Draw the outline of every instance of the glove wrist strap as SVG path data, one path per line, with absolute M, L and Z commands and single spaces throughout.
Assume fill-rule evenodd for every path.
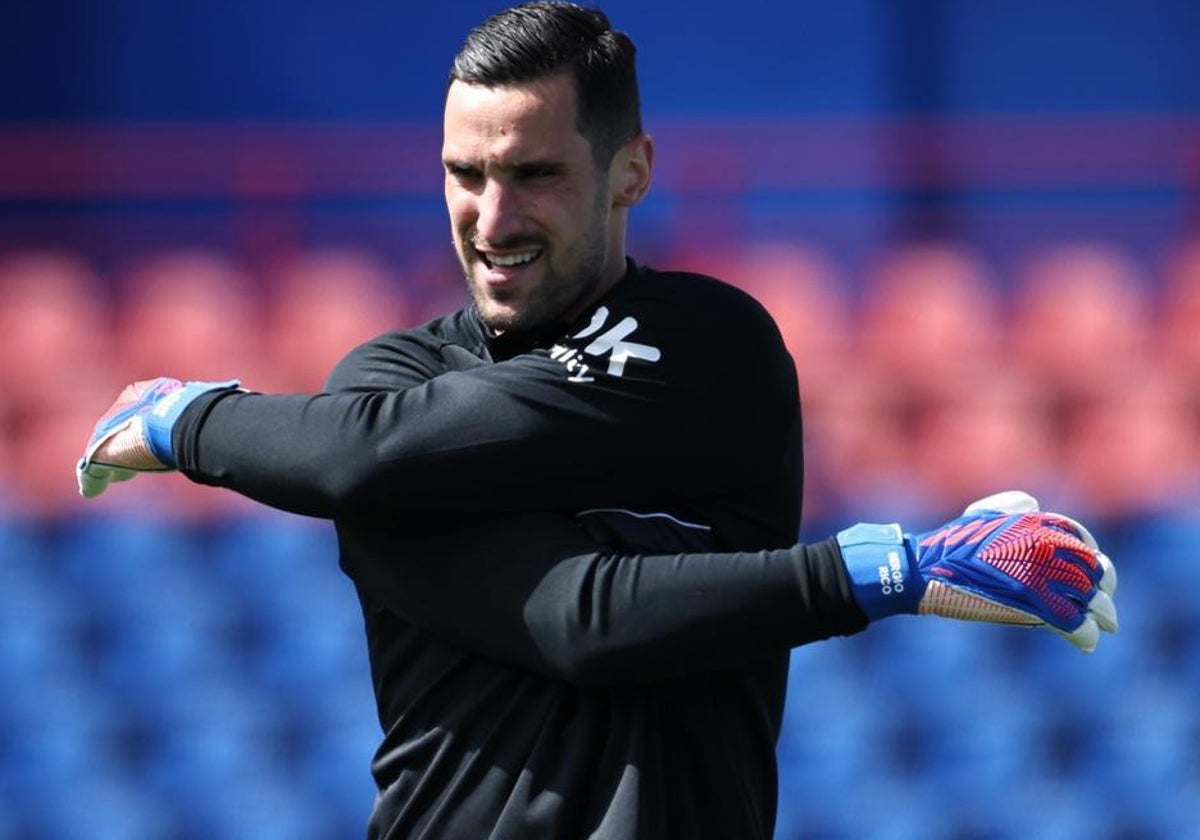
M 901 613 L 916 614 L 922 588 L 920 576 L 913 573 L 911 552 L 899 525 L 860 523 L 838 533 L 837 539 L 857 603 L 871 621 Z
M 203 394 L 218 390 L 232 390 L 240 385 L 240 380 L 228 380 L 221 382 L 209 382 L 195 381 L 185 383 L 182 387 L 159 400 L 147 414 L 143 415 L 146 441 L 149 450 L 162 463 L 173 469 L 177 467 L 172 442 L 173 427 L 189 404 Z

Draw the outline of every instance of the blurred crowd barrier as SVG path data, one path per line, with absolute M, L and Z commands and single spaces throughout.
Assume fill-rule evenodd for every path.
M 796 649 L 780 747 L 779 840 L 1171 840 L 1195 837 L 1200 800 L 1200 605 L 1190 587 L 1200 560 L 1200 244 L 1185 244 L 1161 264 L 1147 265 L 1109 243 L 1064 243 L 1000 268 L 958 243 L 925 243 L 888 250 L 853 275 L 819 248 L 778 242 L 717 255 L 691 251 L 660 263 L 722 276 L 755 294 L 773 313 L 797 362 L 806 409 L 806 531 L 817 538 L 858 519 L 900 520 L 913 529 L 951 516 L 971 497 L 1019 486 L 1088 523 L 1119 566 L 1121 630 L 1086 657 L 1052 634 L 901 616 L 859 635 Z M 463 285 L 452 269 L 436 280 L 361 252 L 323 250 L 255 269 L 217 253 L 156 253 L 106 271 L 67 253 L 23 253 L 0 257 L 0 549 L 0 840 L 336 840 L 360 835 L 373 797 L 367 765 L 378 738 L 357 601 L 336 566 L 334 536 L 325 523 L 270 512 L 175 475 L 140 479 L 86 503 L 77 496 L 72 469 L 94 422 L 128 381 L 164 374 L 201 379 L 241 378 L 250 389 L 314 391 L 343 352 L 378 332 L 422 321 L 465 301 Z

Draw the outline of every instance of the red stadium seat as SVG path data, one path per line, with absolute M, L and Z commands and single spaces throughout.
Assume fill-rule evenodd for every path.
M 23 253 L 0 260 L 0 392 L 9 410 L 20 414 L 41 413 L 70 394 L 70 390 L 99 380 L 101 385 L 111 384 L 111 313 L 97 277 L 83 261 L 70 255 L 54 253 Z
M 931 484 L 931 509 L 948 516 L 969 501 L 1008 488 L 1022 488 L 1037 495 L 1056 483 L 1057 443 L 1035 383 L 1016 369 L 999 364 L 969 370 L 941 383 L 942 387 L 926 393 L 924 409 L 916 414 L 912 428 L 911 468 Z
M 813 396 L 844 368 L 849 330 L 845 280 L 829 256 L 810 246 L 778 242 L 757 245 L 729 260 L 723 278 L 746 290 L 762 303 L 775 319 L 796 365 L 805 394 Z
M 1118 367 L 1143 363 L 1149 358 L 1152 322 L 1149 291 L 1142 269 L 1125 252 L 1106 244 L 1079 244 L 1062 246 L 1036 254 L 1019 272 L 1010 349 L 1013 359 L 1067 401 L 1108 389 L 1109 372 Z
M 1159 327 L 1159 348 L 1164 358 L 1190 380 L 1200 395 L 1200 238 L 1181 247 L 1168 263 L 1163 284 L 1163 302 Z
M 1148 512 L 1194 509 L 1200 471 L 1200 445 L 1186 383 L 1162 366 L 1143 363 L 1121 365 L 1107 371 L 1105 386 L 1075 408 L 1064 427 L 1062 468 L 1079 502 L 1078 509 L 1105 519 Z
M 24 515 L 51 516 L 78 500 L 71 467 L 86 442 L 93 423 L 119 390 L 111 359 L 111 313 L 98 278 L 84 262 L 72 255 L 53 253 L 23 253 L 0 260 L 0 431 L 0 463 L 11 481 L 11 504 Z
M 211 252 L 174 252 L 146 258 L 133 264 L 121 277 L 123 301 L 120 323 L 120 369 L 127 380 L 169 375 L 182 379 L 214 380 L 237 378 L 254 388 L 263 353 L 259 294 L 255 278 L 233 260 Z
M 298 255 L 279 264 L 271 271 L 268 286 L 270 297 L 266 331 L 271 371 L 270 390 L 303 392 L 319 390 L 333 367 L 346 352 L 361 343 L 384 332 L 410 325 L 411 313 L 392 271 L 366 253 L 331 250 Z
M 934 242 L 904 246 L 883 255 L 866 279 L 860 335 L 861 360 L 898 382 L 917 399 L 944 379 L 958 377 L 961 371 L 988 367 L 995 361 L 1001 338 L 1001 313 L 988 268 L 981 258 L 962 245 Z

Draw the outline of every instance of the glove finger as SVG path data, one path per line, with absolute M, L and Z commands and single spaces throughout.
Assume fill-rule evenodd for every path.
M 1063 521 L 1091 548 L 1095 550 L 1099 549 L 1097 541 L 1088 529 L 1078 521 L 1065 515 L 1058 513 L 1047 513 L 1046 515 Z
M 1100 590 L 1106 593 L 1111 597 L 1115 594 L 1117 588 L 1118 580 L 1117 572 L 1115 566 L 1109 558 L 1103 553 L 1098 553 L 1098 560 L 1103 570 L 1102 576 L 1098 586 Z
M 1011 490 L 993 494 L 971 503 L 964 511 L 964 515 L 969 515 L 992 511 L 1012 514 L 1037 512 L 1039 508 L 1037 500 L 1032 496 L 1022 491 Z
M 80 495 L 86 498 L 93 498 L 102 494 L 108 485 L 108 478 L 104 475 L 96 475 L 92 467 L 86 465 L 85 459 L 81 459 L 77 465 L 76 470 L 77 483 Z
M 109 468 L 109 482 L 123 482 L 133 479 L 138 473 L 134 471 L 117 468 Z
M 1099 628 L 1096 621 L 1089 615 L 1078 628 L 1070 632 L 1059 630 L 1055 630 L 1084 653 L 1092 653 L 1097 647 L 1099 640 Z
M 1101 630 L 1111 633 L 1116 632 L 1119 626 L 1115 604 L 1109 595 L 1102 590 L 1097 592 L 1088 605 L 1088 612 L 1094 619 Z
M 80 494 L 87 498 L 91 498 L 102 494 L 110 482 L 125 482 L 137 476 L 138 472 L 95 462 L 82 458 L 77 464 L 76 473 Z

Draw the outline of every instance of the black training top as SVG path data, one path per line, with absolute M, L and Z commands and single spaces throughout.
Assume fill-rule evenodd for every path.
M 331 375 L 326 392 L 315 396 L 220 393 L 196 399 L 176 426 L 174 443 L 181 470 L 196 481 L 225 486 L 278 508 L 336 520 L 342 563 L 362 601 L 379 715 L 385 734 L 372 768 L 380 790 L 368 836 L 382 840 L 576 840 L 770 840 L 777 790 L 774 751 L 783 706 L 789 647 L 866 626 L 845 578 L 835 542 L 796 547 L 801 482 L 800 415 L 794 368 L 772 320 L 748 295 L 708 277 L 654 271 L 631 264 L 626 277 L 576 324 L 538 334 L 491 337 L 470 307 L 415 329 L 387 334 L 353 351 Z

